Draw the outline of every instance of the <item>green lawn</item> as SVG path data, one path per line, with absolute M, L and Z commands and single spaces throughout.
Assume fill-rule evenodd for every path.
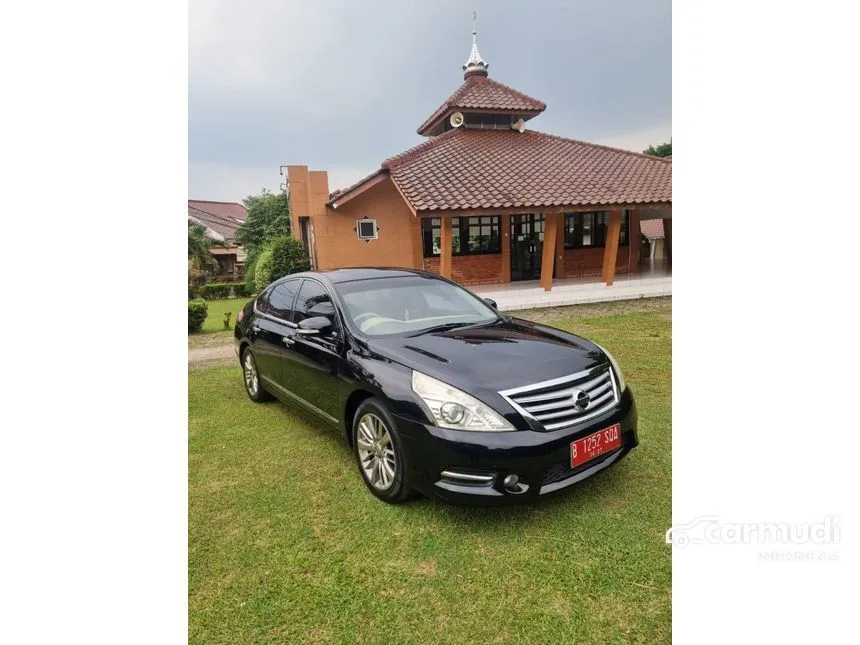
M 208 307 L 207 312 L 207 316 L 202 328 L 201 332 L 215 332 L 224 330 L 223 322 L 224 314 L 228 312 L 232 313 L 229 330 L 232 330 L 236 320 L 236 315 L 251 298 L 234 298 L 236 299 L 212 300 L 206 301 Z
M 190 643 L 307 642 L 336 643 L 669 643 L 671 636 L 671 553 L 662 538 L 671 521 L 671 301 L 664 310 L 621 315 L 553 320 L 554 325 L 582 334 L 611 349 L 623 367 L 639 404 L 640 446 L 615 467 L 533 506 L 490 509 L 457 508 L 420 499 L 395 508 L 377 501 L 365 489 L 345 440 L 279 403 L 253 405 L 244 394 L 238 366 L 189 371 L 189 639 Z

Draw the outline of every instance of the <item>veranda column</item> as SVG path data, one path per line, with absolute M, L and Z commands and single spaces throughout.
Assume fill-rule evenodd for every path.
M 642 239 L 639 213 L 639 209 L 629 210 L 629 226 L 628 233 L 629 255 L 629 273 L 640 273 L 640 260 Z
M 672 222 L 671 218 L 663 218 L 664 234 L 664 256 L 669 267 L 672 265 Z
M 556 251 L 556 244 L 558 229 L 558 217 L 554 214 L 548 214 L 544 220 L 544 234 L 540 280 L 540 284 L 546 291 L 550 291 L 552 287 L 553 269 L 553 263 Z
M 510 237 L 511 229 L 511 214 L 505 214 L 500 216 L 500 225 L 501 231 L 500 240 L 501 248 L 502 274 L 501 278 L 503 283 L 511 283 L 511 241 Z
M 602 279 L 608 287 L 613 284 L 615 275 L 621 223 L 621 211 L 615 210 L 609 212 L 609 218 L 606 235 L 606 239 L 602 272 Z
M 564 256 L 564 237 L 565 233 L 564 220 L 565 216 L 564 213 L 558 213 L 556 216 L 558 220 L 557 225 L 557 229 L 555 251 L 554 276 L 558 279 L 564 278 L 565 269 Z
M 443 216 L 441 219 L 440 243 L 441 247 L 440 264 L 440 276 L 450 279 L 452 278 L 452 218 L 449 216 Z

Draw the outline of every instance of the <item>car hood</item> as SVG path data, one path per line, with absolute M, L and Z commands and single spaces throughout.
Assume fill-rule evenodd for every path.
M 430 375 L 466 391 L 497 391 L 569 375 L 606 362 L 605 355 L 595 344 L 582 338 L 557 329 L 519 319 L 509 319 L 494 323 L 408 337 L 368 339 L 369 349 L 381 356 Z

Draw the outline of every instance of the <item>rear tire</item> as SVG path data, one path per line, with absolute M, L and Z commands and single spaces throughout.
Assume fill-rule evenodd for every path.
M 272 396 L 263 388 L 262 383 L 256 363 L 255 356 L 250 348 L 246 348 L 242 354 L 242 362 L 243 378 L 246 392 L 251 400 L 257 403 L 261 403 L 266 401 L 271 400 Z
M 353 449 L 362 478 L 369 491 L 380 500 L 393 504 L 405 502 L 414 495 L 410 482 L 410 472 L 401 438 L 391 415 L 385 405 L 376 398 L 369 398 L 362 402 L 353 418 L 352 439 Z

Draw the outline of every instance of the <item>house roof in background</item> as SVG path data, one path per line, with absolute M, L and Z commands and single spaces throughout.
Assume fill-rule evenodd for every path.
M 642 234 L 650 240 L 655 240 L 664 239 L 665 235 L 664 233 L 663 220 L 661 219 L 652 219 L 650 220 L 644 220 L 640 222 Z
M 234 240 L 238 226 L 247 219 L 247 210 L 242 204 L 230 202 L 220 202 L 201 200 L 188 200 L 188 215 L 227 240 Z
M 385 161 L 382 165 L 416 212 L 494 208 L 646 204 L 671 203 L 672 162 L 652 156 L 532 131 L 461 129 L 447 131 Z
M 448 111 L 473 109 L 521 113 L 538 113 L 546 109 L 546 105 L 542 102 L 485 76 L 468 76 L 463 84 L 418 127 L 418 134 L 426 134 Z

